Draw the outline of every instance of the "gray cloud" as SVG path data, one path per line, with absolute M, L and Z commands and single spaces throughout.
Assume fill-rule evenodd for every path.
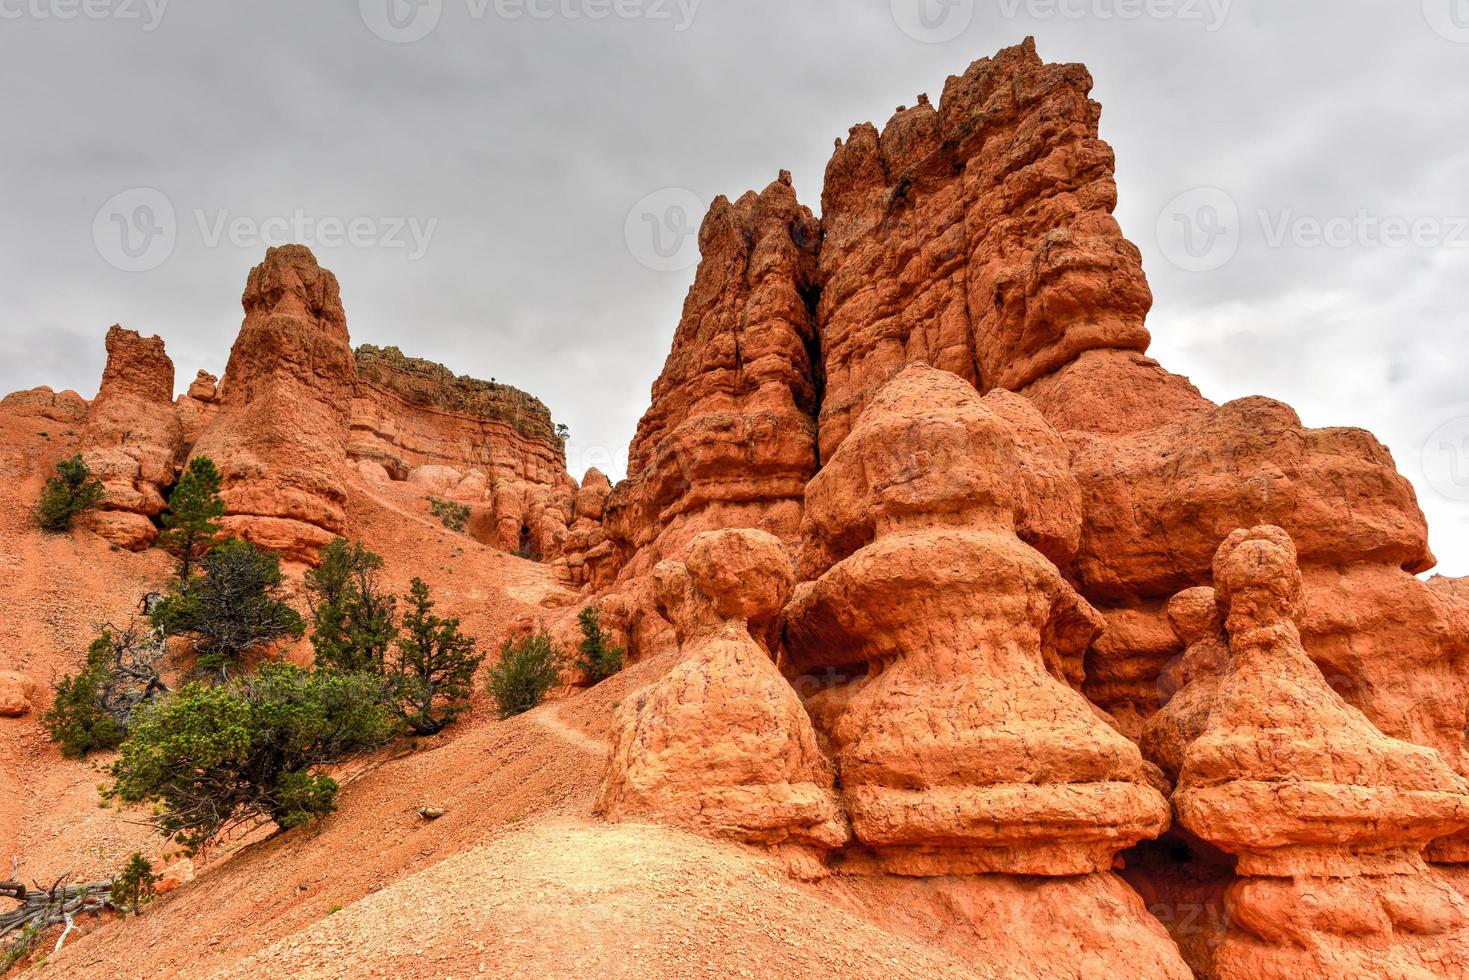
M 857 121 L 878 121 L 976 59 L 1033 33 L 1047 60 L 1086 62 L 1096 78 L 1105 136 L 1117 150 L 1122 227 L 1142 247 L 1155 295 L 1155 354 L 1218 400 L 1261 392 L 1292 403 L 1310 425 L 1355 424 L 1375 430 L 1418 486 L 1446 572 L 1469 574 L 1469 505 L 1433 466 L 1446 421 L 1469 414 L 1466 247 L 1384 247 L 1354 240 L 1339 248 L 1268 239 L 1273 221 L 1356 216 L 1445 219 L 1468 214 L 1469 135 L 1451 120 L 1469 117 L 1469 31 L 1456 44 L 1449 0 L 1401 3 L 1234 0 L 1220 25 L 1182 16 L 1211 6 L 1198 0 L 958 0 L 953 12 L 973 16 L 949 41 L 927 44 L 900 31 L 889 0 L 702 0 L 685 31 L 675 19 L 499 16 L 476 0 L 439 0 L 439 26 L 414 44 L 374 36 L 357 1 L 167 4 L 155 31 L 127 19 L 40 19 L 58 0 L 0 0 L 1 202 L 9 233 L 0 242 L 6 301 L 0 308 L 0 390 L 51 384 L 93 394 L 102 367 L 102 331 L 113 322 L 165 336 L 184 384 L 199 367 L 221 371 L 240 319 L 238 296 L 264 245 L 209 242 L 196 214 L 257 225 L 273 216 L 373 220 L 378 244 L 315 248 L 341 279 L 354 341 L 385 343 L 535 392 L 573 429 L 573 460 L 620 473 L 629 439 L 667 350 L 692 271 L 651 272 L 624 242 L 623 225 L 634 202 L 665 187 L 689 188 L 703 200 L 764 186 L 784 167 L 814 210 L 832 140 Z M 93 242 L 93 217 L 113 194 L 138 186 L 160 189 L 178 214 L 178 243 L 157 269 L 129 273 L 110 266 Z M 1222 189 L 1240 211 L 1239 251 L 1217 268 L 1195 273 L 1177 267 L 1154 231 L 1171 200 L 1197 186 Z M 381 244 L 386 218 L 437 222 L 421 259 Z M 556 0 L 560 10 L 593 13 L 599 0 Z M 1134 6 L 1177 15 L 1119 19 Z

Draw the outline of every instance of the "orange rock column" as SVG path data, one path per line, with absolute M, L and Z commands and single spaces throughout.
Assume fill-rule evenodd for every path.
M 835 721 L 832 733 L 856 840 L 874 851 L 881 867 L 906 876 L 982 872 L 1071 876 L 1110 869 L 1116 852 L 1167 829 L 1170 812 L 1136 746 L 1104 722 L 1084 698 L 1059 678 L 1065 659 L 1087 647 L 1101 621 L 1047 558 L 1017 535 L 1078 517 L 1046 512 L 1051 497 L 1029 496 L 1024 474 L 1048 469 L 1033 457 L 1045 443 L 1018 438 L 1024 429 L 953 374 L 916 364 L 906 369 L 880 392 L 808 493 L 808 562 L 846 555 L 799 595 L 785 614 L 789 673 L 867 661 L 869 678 Z

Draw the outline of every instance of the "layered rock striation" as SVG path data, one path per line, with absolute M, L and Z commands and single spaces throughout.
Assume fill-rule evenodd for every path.
M 348 455 L 366 475 L 414 483 L 443 498 L 487 507 L 490 542 L 503 549 L 554 558 L 561 555 L 577 486 L 566 473 L 565 450 L 546 406 L 534 397 L 509 386 L 456 375 L 441 365 L 403 355 L 399 349 L 362 346 L 355 351 L 357 381 L 352 406 Z
M 82 435 L 83 455 L 94 476 L 100 479 L 108 492 L 101 511 L 88 515 L 85 523 L 114 544 L 138 550 L 152 544 L 159 532 L 153 521 L 167 507 L 164 492 L 173 484 L 184 448 L 183 435 L 173 404 L 174 366 L 160 337 L 146 338 L 115 325 L 106 336 L 107 360 L 99 392 L 90 405 Z

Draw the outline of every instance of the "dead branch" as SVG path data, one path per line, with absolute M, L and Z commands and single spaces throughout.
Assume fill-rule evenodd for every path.
M 109 909 L 116 909 L 111 900 L 112 880 L 72 885 L 63 877 L 49 887 L 29 888 L 21 882 L 0 882 L 0 896 L 19 903 L 18 907 L 0 917 L 0 938 L 31 928 L 33 934 L 58 925 L 66 926 L 54 948 L 58 951 L 74 927 L 76 914 L 98 914 Z
M 137 709 L 170 690 L 161 678 L 160 667 L 168 654 L 167 640 L 162 631 L 134 618 L 122 629 L 108 622 L 98 627 L 111 638 L 112 660 L 108 674 L 102 685 L 100 700 L 102 709 L 125 727 Z

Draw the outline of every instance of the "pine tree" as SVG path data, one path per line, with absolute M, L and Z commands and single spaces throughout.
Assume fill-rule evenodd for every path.
M 110 891 L 110 904 L 125 914 L 129 911 L 138 916 L 143 907 L 155 897 L 156 887 L 162 876 L 154 873 L 152 864 L 143 857 L 141 853 L 134 852 L 124 870 L 113 880 Z
M 56 464 L 57 475 L 47 480 L 35 510 L 35 518 L 44 530 L 58 533 L 70 530 L 76 517 L 100 504 L 107 494 L 100 481 L 93 479 L 90 469 L 79 454 Z
M 610 646 L 610 635 L 600 627 L 600 612 L 598 606 L 592 605 L 582 609 L 578 615 L 578 619 L 583 638 L 579 648 L 580 655 L 574 666 L 586 673 L 594 685 L 618 673 L 623 667 L 624 648 Z
M 430 598 L 428 586 L 416 577 L 405 600 L 407 608 L 402 620 L 402 631 L 390 669 L 390 682 L 406 725 L 419 735 L 432 735 L 442 730 L 467 708 L 475 674 L 484 658 L 475 653 L 476 640 L 459 633 L 460 619 L 433 616 L 434 603 Z
M 266 816 L 284 830 L 302 826 L 334 810 L 338 784 L 322 768 L 385 744 L 398 732 L 381 676 L 307 671 L 289 664 L 266 664 L 256 673 L 217 687 L 193 683 L 141 711 L 111 770 L 115 781 L 103 796 L 129 804 L 155 803 L 153 822 L 164 835 L 194 850 L 233 827 Z
M 517 641 L 507 637 L 501 649 L 499 660 L 489 672 L 488 689 L 498 706 L 501 718 L 507 719 L 529 711 L 538 706 L 553 687 L 559 682 L 563 656 L 548 632 L 542 630 Z
M 85 667 L 75 675 L 67 675 L 56 683 L 53 705 L 42 715 L 42 722 L 53 741 L 59 744 L 64 755 L 70 758 L 80 758 L 90 752 L 114 749 L 122 742 L 126 734 L 124 726 L 105 709 L 103 692 L 108 679 L 113 653 L 113 636 L 105 630 L 89 647 Z
M 261 551 L 240 539 L 228 539 L 208 552 L 201 562 L 203 574 L 193 581 L 176 584 L 175 591 L 157 604 L 152 615 L 153 624 L 169 636 L 186 635 L 192 638 L 201 669 L 217 671 L 222 679 L 250 651 L 289 638 L 299 638 L 305 630 L 301 617 L 286 601 L 285 583 L 277 555 Z
M 193 459 L 172 493 L 162 519 L 165 530 L 159 535 L 159 544 L 180 556 L 179 578 L 182 583 L 188 582 L 194 562 L 203 557 L 216 543 L 221 526 L 217 521 L 225 515 L 225 503 L 220 493 L 222 481 L 219 471 L 211 459 L 201 456 Z
M 312 641 L 318 667 L 349 672 L 383 673 L 390 648 L 398 633 L 395 623 L 396 599 L 382 590 L 378 574 L 385 564 L 380 556 L 366 549 L 362 543 L 337 539 L 322 550 L 320 566 L 306 573 L 305 583 L 313 617 Z

